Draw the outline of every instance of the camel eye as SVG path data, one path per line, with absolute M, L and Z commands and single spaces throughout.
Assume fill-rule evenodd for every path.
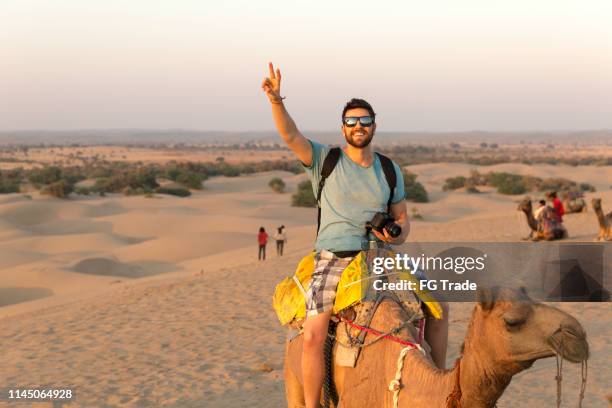
M 511 331 L 520 329 L 520 327 L 524 324 L 526 320 L 525 318 L 505 317 L 504 316 L 504 321 L 507 329 Z

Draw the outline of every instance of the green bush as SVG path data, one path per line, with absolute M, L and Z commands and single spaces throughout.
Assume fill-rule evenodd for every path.
M 64 180 L 60 180 L 50 184 L 46 186 L 41 190 L 41 194 L 46 194 L 58 198 L 67 198 L 72 191 L 73 191 L 74 187 L 73 185 Z
M 527 191 L 527 187 L 524 180 L 523 176 L 518 175 L 504 172 L 493 172 L 488 174 L 489 184 L 497 188 L 498 193 L 503 194 L 510 195 L 514 195 L 523 194 Z
M 191 169 L 188 162 L 187 165 L 172 165 L 166 169 L 165 173 L 165 177 L 176 182 L 181 184 L 188 188 L 195 189 L 203 189 L 202 183 L 206 178 L 206 173 L 202 173 L 198 172 L 196 168 Z
M 445 183 L 443 186 L 443 191 L 454 190 L 461 188 L 465 186 L 467 180 L 466 177 L 462 176 L 458 176 L 454 177 L 446 178 Z
M 298 184 L 297 191 L 292 197 L 292 206 L 301 207 L 317 207 L 316 199 L 312 190 L 312 186 L 311 181 L 307 180 Z
M 20 191 L 20 187 L 19 182 L 17 182 L 13 180 L 9 180 L 1 178 L 0 179 L 0 194 L 17 193 Z
M 580 183 L 579 187 L 580 189 L 580 191 L 587 192 L 595 192 L 596 190 L 596 188 L 592 185 L 588 183 Z
M 43 185 L 47 185 L 59 181 L 61 177 L 62 171 L 60 167 L 54 166 L 46 166 L 41 169 L 32 169 L 28 176 L 28 180 L 33 184 L 37 186 Z
M 278 193 L 283 193 L 285 188 L 285 184 L 282 179 L 278 178 L 274 178 L 269 181 L 268 186 L 274 191 Z
M 185 187 L 199 190 L 203 188 L 202 183 L 205 177 L 199 174 L 190 172 L 182 172 L 176 179 L 175 181 L 185 186 Z
M 182 197 L 187 197 L 191 195 L 191 193 L 188 189 L 179 187 L 165 187 L 161 186 L 163 187 L 158 187 L 155 191 L 156 193 L 161 194 L 165 194 L 177 196 Z
M 405 195 L 405 199 L 409 201 L 418 202 L 424 203 L 429 201 L 428 194 L 424 187 L 421 183 L 416 181 L 417 175 L 413 173 L 403 170 L 404 185 Z
M 89 188 L 85 187 L 75 187 L 74 192 L 78 195 L 83 195 L 87 196 L 90 195 L 91 191 Z

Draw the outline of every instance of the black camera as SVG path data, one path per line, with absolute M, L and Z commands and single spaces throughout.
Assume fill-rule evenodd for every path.
M 372 219 L 372 220 L 367 223 L 366 226 L 371 228 L 383 234 L 384 234 L 383 230 L 386 229 L 387 233 L 393 238 L 398 237 L 401 233 L 401 227 L 395 223 L 395 219 L 387 213 L 377 212 Z

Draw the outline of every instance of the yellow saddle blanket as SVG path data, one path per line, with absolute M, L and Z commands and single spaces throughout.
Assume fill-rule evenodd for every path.
M 273 307 L 282 326 L 296 319 L 300 319 L 306 317 L 306 305 L 305 298 L 314 268 L 315 252 L 311 252 L 300 261 L 294 276 L 285 278 L 276 286 L 273 298 Z M 368 278 L 368 268 L 366 262 L 366 254 L 363 250 L 353 260 L 343 272 L 339 281 L 332 313 L 335 314 L 353 305 L 362 300 L 362 280 Z M 419 299 L 425 303 L 432 316 L 438 319 L 442 318 L 442 310 L 439 304 L 430 292 L 417 290 L 415 292 Z M 408 271 L 401 271 L 399 279 L 415 281 L 419 280 Z M 393 252 L 389 252 L 389 256 L 394 256 Z

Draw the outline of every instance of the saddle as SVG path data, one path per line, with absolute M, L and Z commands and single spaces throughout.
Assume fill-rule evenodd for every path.
M 293 276 L 285 278 L 276 286 L 273 298 L 273 307 L 282 326 L 293 322 L 292 327 L 302 327 L 300 323 L 306 316 L 305 296 L 314 270 L 314 260 L 315 252 L 311 252 L 300 261 Z M 370 271 L 368 258 L 373 255 L 394 257 L 395 255 L 391 250 L 379 249 L 374 254 L 363 251 L 358 254 L 343 272 L 338 284 L 335 301 L 332 311 L 332 315 L 337 315 L 341 312 L 363 301 L 371 301 L 375 298 L 367 288 L 371 286 L 363 283 L 369 283 L 373 276 Z M 430 314 L 440 320 L 442 313 L 442 309 L 432 294 L 425 290 L 417 290 L 414 297 L 410 297 L 410 292 L 394 292 L 397 296 L 406 298 L 398 300 L 404 303 L 409 303 L 417 300 L 424 303 Z M 407 271 L 402 271 L 392 274 L 388 274 L 392 279 L 415 280 L 419 279 Z

